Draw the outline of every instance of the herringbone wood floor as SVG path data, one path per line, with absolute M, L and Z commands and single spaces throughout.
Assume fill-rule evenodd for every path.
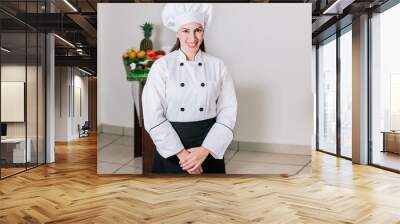
M 287 178 L 274 176 L 218 177 L 174 177 L 156 178 L 128 176 L 101 176 L 96 174 L 96 143 L 95 136 L 66 144 L 56 144 L 56 163 L 40 167 L 7 179 L 0 181 L 0 223 L 179 223 L 374 223 L 400 223 L 400 175 L 375 168 L 366 166 L 353 165 L 348 161 L 317 152 L 313 154 L 312 175 L 301 175 Z

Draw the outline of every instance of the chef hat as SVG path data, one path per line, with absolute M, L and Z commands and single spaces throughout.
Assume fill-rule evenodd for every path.
M 212 5 L 205 3 L 167 3 L 164 8 L 162 15 L 163 24 L 168 28 L 176 32 L 183 25 L 192 22 L 197 22 L 201 24 L 205 28 L 210 24 L 212 15 Z

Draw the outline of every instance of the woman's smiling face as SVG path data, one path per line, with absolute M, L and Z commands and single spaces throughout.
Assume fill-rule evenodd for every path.
M 204 30 L 202 25 L 196 22 L 190 22 L 192 23 L 188 23 L 181 26 L 177 33 L 177 38 L 178 38 L 180 42 L 180 46 L 183 50 L 185 52 L 191 54 L 195 54 L 198 50 L 199 49 L 202 42 L 203 42 Z

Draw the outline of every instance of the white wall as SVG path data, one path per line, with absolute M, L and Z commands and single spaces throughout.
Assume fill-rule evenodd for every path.
M 27 108 L 27 122 L 7 122 L 7 137 L 24 137 L 26 131 L 25 129 L 28 124 L 28 138 L 32 133 L 36 133 L 36 118 L 37 120 L 36 111 L 36 88 L 27 88 L 27 106 L 31 106 L 31 108 Z M 15 81 L 28 83 L 26 81 L 26 74 L 28 77 L 28 81 L 31 87 L 36 85 L 36 80 L 35 82 L 33 77 L 37 78 L 36 77 L 36 66 L 28 66 L 16 64 L 5 64 L 1 66 L 1 81 L 8 81 L 12 82 Z M 6 110 L 8 108 L 2 108 L 2 110 Z M 24 108 L 21 109 L 24 110 Z
M 56 67 L 55 87 L 55 141 L 67 141 L 78 138 L 78 131 L 77 126 L 78 124 L 83 125 L 88 119 L 88 78 L 82 74 L 79 70 L 68 67 Z M 74 94 L 78 94 L 74 91 L 77 87 L 81 88 L 81 94 L 82 116 L 74 105 L 76 99 Z
M 68 71 L 68 67 L 56 67 L 55 70 L 55 127 L 55 141 L 68 141 L 68 127 L 67 122 L 69 114 L 68 113 L 68 105 L 69 107 L 68 98 L 68 90 L 69 80 Z
M 2 112 L 9 110 L 21 110 L 19 111 L 8 111 L 12 113 L 20 113 L 24 114 L 26 111 L 26 118 L 22 119 L 22 122 L 7 122 L 7 137 L 11 138 L 15 137 L 19 138 L 27 136 L 30 140 L 31 145 L 29 146 L 31 150 L 31 160 L 35 162 L 37 157 L 40 163 L 44 162 L 44 153 L 45 148 L 44 135 L 45 134 L 44 127 L 45 123 L 44 118 L 44 90 L 43 84 L 44 73 L 43 75 L 41 66 L 35 66 L 16 63 L 6 63 L 1 65 L 1 82 L 24 82 L 26 86 L 26 100 L 22 99 L 22 104 L 27 104 L 19 108 L 1 107 Z M 2 95 L 2 98 L 7 98 L 7 95 Z M 22 89 L 20 93 L 25 93 Z
M 74 97 L 75 101 L 75 112 L 72 121 L 72 126 L 71 133 L 74 139 L 75 138 L 79 137 L 78 129 L 77 128 L 78 124 L 83 125 L 85 121 L 88 121 L 88 77 L 86 76 L 82 76 L 81 72 L 77 70 L 75 70 L 74 75 L 74 79 L 75 93 L 73 94 L 79 94 L 76 92 L 78 87 L 79 88 L 81 92 L 81 100 L 81 114 L 76 106 L 78 104 L 79 104 L 77 97 Z
M 239 107 L 237 125 L 235 132 L 235 140 L 252 142 L 303 145 L 311 146 L 313 130 L 313 107 L 311 57 L 311 4 L 277 4 L 248 3 L 244 4 L 214 4 L 213 22 L 207 31 L 205 36 L 206 50 L 211 54 L 223 59 L 227 65 L 235 81 Z M 127 81 L 121 58 L 122 53 L 129 47 L 138 47 L 143 35 L 139 26 L 147 21 L 154 23 L 153 44 L 157 50 L 162 46 L 173 45 L 176 35 L 162 26 L 160 15 L 164 4 L 117 4 L 103 3 L 98 6 L 98 123 L 132 127 L 133 123 L 132 83 Z

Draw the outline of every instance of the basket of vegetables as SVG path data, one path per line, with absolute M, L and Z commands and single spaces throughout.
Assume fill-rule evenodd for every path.
M 130 80 L 141 80 L 146 79 L 151 67 L 155 60 L 165 55 L 165 52 L 161 50 L 160 51 L 156 51 L 152 49 L 150 50 L 144 51 L 140 51 L 135 48 L 129 48 L 123 55 L 123 60 L 125 67 L 127 75 L 127 79 Z

